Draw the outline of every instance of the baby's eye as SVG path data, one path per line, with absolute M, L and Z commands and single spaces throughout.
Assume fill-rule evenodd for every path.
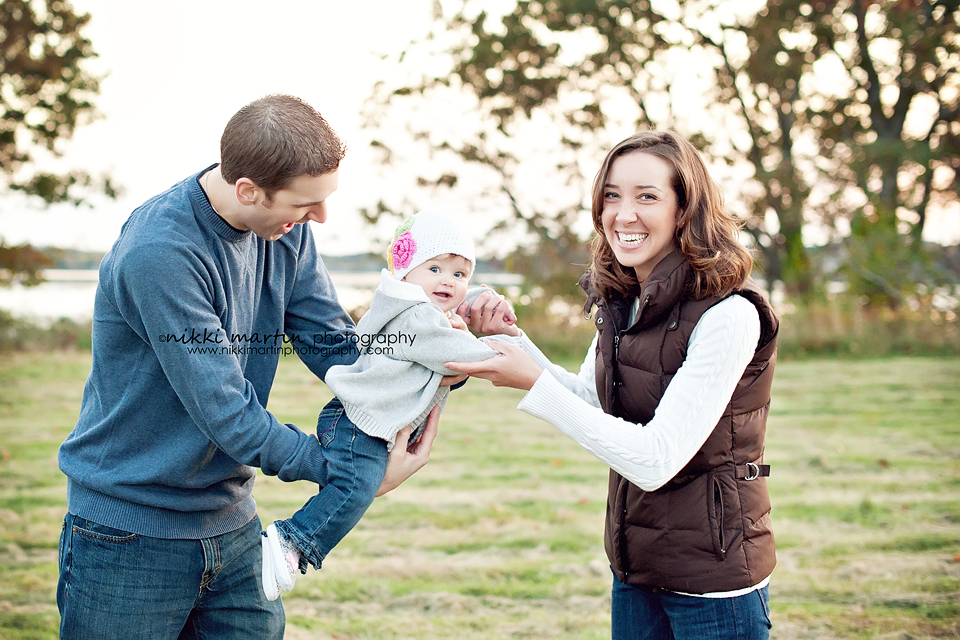
M 439 267 L 435 266 L 433 266 L 429 268 L 432 273 L 439 273 L 440 271 Z
M 461 271 L 458 271 L 454 273 L 454 275 L 455 277 L 460 278 L 465 277 L 465 273 Z

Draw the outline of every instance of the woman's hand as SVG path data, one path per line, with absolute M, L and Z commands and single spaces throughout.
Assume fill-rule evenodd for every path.
M 519 328 L 515 326 L 517 318 L 510 304 L 501 296 L 491 291 L 480 294 L 471 306 L 465 301 L 458 307 L 457 312 L 474 332 L 481 335 L 503 334 L 517 337 L 521 335 Z
M 531 357 L 518 347 L 494 340 L 485 340 L 485 344 L 498 351 L 501 355 L 477 362 L 448 362 L 444 364 L 448 368 L 491 381 L 496 386 L 505 386 L 525 390 L 530 390 L 541 374 L 543 370 Z
M 408 441 L 411 431 L 410 425 L 403 428 L 397 435 L 394 446 L 389 455 L 385 474 L 380 487 L 376 495 L 381 496 L 396 488 L 420 469 L 427 464 L 432 446 L 438 431 L 439 418 L 440 412 L 438 404 L 431 411 L 420 439 L 408 448 Z

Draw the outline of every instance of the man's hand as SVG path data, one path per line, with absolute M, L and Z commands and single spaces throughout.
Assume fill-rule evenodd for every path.
M 408 448 L 408 442 L 411 431 L 410 425 L 403 428 L 397 435 L 394 446 L 389 455 L 386 471 L 377 495 L 379 497 L 394 489 L 427 464 L 434 439 L 437 436 L 440 412 L 438 404 L 431 411 L 420 439 Z
M 441 378 L 440 382 L 440 386 L 452 386 L 457 385 L 463 382 L 469 378 L 469 374 L 464 373 L 457 375 L 446 375 Z

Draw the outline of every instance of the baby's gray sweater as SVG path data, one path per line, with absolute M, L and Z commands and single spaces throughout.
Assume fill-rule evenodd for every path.
M 444 312 L 429 300 L 421 287 L 394 279 L 388 270 L 382 270 L 380 285 L 375 293 L 369 309 L 357 325 L 360 355 L 355 364 L 333 366 L 328 370 L 325 382 L 342 403 L 347 415 L 356 426 L 369 435 L 393 442 L 397 433 L 409 423 L 413 429 L 412 439 L 418 435 L 432 407 L 439 403 L 442 409 L 449 392 L 449 386 L 439 386 L 442 376 L 459 374 L 443 366 L 447 362 L 471 362 L 484 360 L 497 355 L 496 351 L 468 333 L 452 327 Z M 468 292 L 468 301 L 490 289 L 476 288 Z M 519 345 L 520 341 L 507 336 L 493 336 L 494 339 Z

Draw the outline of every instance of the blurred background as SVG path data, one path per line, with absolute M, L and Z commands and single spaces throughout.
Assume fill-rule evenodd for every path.
M 25 347 L 28 322 L 43 328 L 61 317 L 81 324 L 91 316 L 97 264 L 133 208 L 168 186 L 216 161 L 221 127 L 240 106 L 270 92 L 292 92 L 318 108 L 349 146 L 328 222 L 316 233 L 320 250 L 336 273 L 344 307 L 361 314 L 375 280 L 385 240 L 400 218 L 423 208 L 444 208 L 462 219 L 478 242 L 487 280 L 506 289 L 522 314 L 542 325 L 570 324 L 579 296 L 575 283 L 588 261 L 590 183 L 608 147 L 640 128 L 672 128 L 696 142 L 725 192 L 727 208 L 744 220 L 743 241 L 757 256 L 756 275 L 787 319 L 782 352 L 868 354 L 881 347 L 894 353 L 958 351 L 957 308 L 960 277 L 960 81 L 956 2 L 920 0 L 672 0 L 631 2 L 556 0 L 301 2 L 169 2 L 159 6 L 101 0 L 4 0 L 0 6 L 4 68 L 0 80 L 0 298 L 9 349 Z
M 168 0 L 162 4 L 100 0 L 0 0 L 0 637 L 21 640 L 57 638 L 56 580 L 66 481 L 55 463 L 58 448 L 75 423 L 90 362 L 90 323 L 99 262 L 134 207 L 218 160 L 221 129 L 239 107 L 270 92 L 292 93 L 318 108 L 349 146 L 326 223 L 313 229 L 344 306 L 359 318 L 373 292 L 388 236 L 402 217 L 429 207 L 455 214 L 478 242 L 478 281 L 493 284 L 509 296 L 527 333 L 555 360 L 575 371 L 596 328 L 581 316 L 577 281 L 589 261 L 591 183 L 608 148 L 639 129 L 673 128 L 700 148 L 757 262 L 753 277 L 768 291 L 782 319 L 766 453 L 778 550 L 771 600 L 774 639 L 960 638 L 960 109 L 960 0 L 354 0 Z M 306 575 L 285 599 L 288 639 L 609 638 L 609 573 L 601 542 L 607 468 L 555 429 L 515 409 L 521 394 L 472 380 L 447 407 L 429 465 L 400 489 L 378 500 L 320 570 Z M 268 408 L 282 421 L 308 427 L 330 393 L 295 357 L 282 358 Z M 260 476 L 255 493 L 263 522 L 290 515 L 316 488 Z

